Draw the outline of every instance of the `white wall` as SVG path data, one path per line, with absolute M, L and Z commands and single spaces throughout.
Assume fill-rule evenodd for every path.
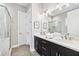
M 56 5 L 58 4 L 54 3 L 45 3 L 43 4 L 42 5 L 43 11 L 50 9 L 52 9 L 56 8 Z
M 40 33 L 42 31 L 47 31 L 47 28 L 46 30 L 41 28 L 43 27 L 42 24 L 43 23 L 48 21 L 47 18 L 44 17 L 43 14 L 44 11 L 51 8 L 55 8 L 56 4 L 51 3 L 53 4 L 47 3 L 48 4 L 38 3 L 33 3 L 32 6 L 32 35 L 38 33 Z M 39 25 L 39 29 L 34 29 L 34 21 L 38 21 L 40 26 Z M 32 38 L 32 46 L 34 47 L 34 36 L 32 36 L 33 40 Z M 34 49 L 35 48 L 33 48 L 33 49 Z
M 79 9 L 75 9 L 77 10 L 74 10 L 68 13 L 66 21 L 66 23 L 68 27 L 68 33 L 70 33 L 70 34 L 79 36 Z
M 16 4 L 11 4 L 13 3 L 9 4 L 7 3 L 5 4 L 4 4 L 8 9 L 10 13 L 12 18 L 11 21 L 11 46 L 19 44 L 18 43 L 18 10 L 25 12 L 27 12 L 27 9 Z
M 41 30 L 41 25 L 43 28 L 42 24 L 44 21 L 47 22 L 49 20 L 43 16 L 43 14 L 46 10 L 51 9 L 57 8 L 56 7 L 57 4 L 55 3 L 35 3 L 33 4 L 32 5 L 32 20 L 35 21 L 39 21 L 40 25 L 39 23 L 40 27 L 40 28 L 36 30 L 33 29 L 33 30 L 35 33 L 39 33 Z M 31 27 L 34 27 L 34 24 L 32 24 L 33 26 Z M 45 29 L 45 31 L 46 31 L 46 30 Z
M 38 32 L 39 34 L 40 30 L 41 29 L 35 30 L 34 29 L 34 21 L 39 21 L 40 22 L 42 20 L 39 20 L 39 16 L 42 12 L 41 7 L 41 5 L 37 3 L 32 3 L 32 36 L 33 40 L 32 38 L 32 45 L 34 50 L 34 38 L 33 34 Z
M 38 21 L 41 22 L 40 17 L 41 12 L 42 14 L 41 5 L 37 3 L 33 3 L 32 6 L 32 32 L 34 33 L 38 32 L 39 34 L 40 30 L 40 29 L 35 30 L 34 27 L 34 21 Z M 39 25 L 41 25 L 40 23 Z

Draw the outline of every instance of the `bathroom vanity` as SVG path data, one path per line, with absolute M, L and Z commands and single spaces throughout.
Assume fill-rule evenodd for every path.
M 35 45 L 35 50 L 42 56 L 79 56 L 79 46 L 78 45 L 74 45 L 79 43 L 70 43 L 70 45 L 68 41 L 61 40 L 53 39 L 44 38 L 46 37 L 43 35 L 34 35 L 34 38 L 35 42 L 34 40 L 35 44 L 34 47 Z
M 79 56 L 79 26 L 78 28 L 79 24 L 79 6 L 74 5 L 70 4 L 71 7 L 69 7 L 65 9 L 61 6 L 62 8 L 62 10 L 57 9 L 55 10 L 50 11 L 49 9 L 49 12 L 51 13 L 47 13 L 48 15 L 46 20 L 48 20 L 47 24 L 48 26 L 47 27 L 47 31 L 43 31 L 45 30 L 43 29 L 44 25 L 43 26 L 43 28 L 40 24 L 41 29 L 40 27 L 41 31 L 38 31 L 38 33 L 40 33 L 41 34 L 36 34 L 37 32 L 35 32 L 34 37 L 35 42 L 34 40 L 35 49 L 41 56 L 45 55 L 43 56 Z M 48 36 L 48 38 L 46 34 L 49 33 L 55 33 L 56 32 L 61 34 L 60 36 L 59 34 L 54 36 L 51 38 L 51 35 Z M 65 38 L 60 37 L 62 36 L 61 35 L 64 36 L 62 35 L 67 35 L 63 37 Z M 70 37 L 67 38 L 68 35 Z M 64 4 L 63 6 L 65 6 Z M 39 30 L 38 28 L 37 30 Z

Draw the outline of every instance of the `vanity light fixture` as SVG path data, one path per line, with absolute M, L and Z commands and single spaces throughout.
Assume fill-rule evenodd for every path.
M 54 13 L 54 14 L 61 11 L 62 10 L 67 8 L 71 5 L 68 3 L 57 3 L 57 4 L 56 8 L 52 9 L 49 9 L 45 10 L 45 13 L 46 17 L 53 19 L 51 18 L 53 18 L 52 14 Z
M 68 3 L 59 3 L 56 8 L 57 9 L 61 10 L 70 6 L 70 4 Z

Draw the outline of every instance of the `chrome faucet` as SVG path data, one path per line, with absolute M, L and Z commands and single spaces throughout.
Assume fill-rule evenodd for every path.
M 65 34 L 64 38 L 65 36 L 65 39 L 67 39 L 71 40 L 71 37 L 69 33 Z

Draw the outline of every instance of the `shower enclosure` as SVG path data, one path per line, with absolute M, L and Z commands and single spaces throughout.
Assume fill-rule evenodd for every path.
M 11 31 L 10 32 L 11 29 L 11 25 L 10 27 L 11 24 L 10 23 L 11 17 L 9 12 L 6 6 L 2 5 L 0 5 L 0 55 L 5 56 L 5 55 L 9 55 L 9 49 L 11 46 L 10 47 L 11 43 L 11 33 L 10 35 Z

